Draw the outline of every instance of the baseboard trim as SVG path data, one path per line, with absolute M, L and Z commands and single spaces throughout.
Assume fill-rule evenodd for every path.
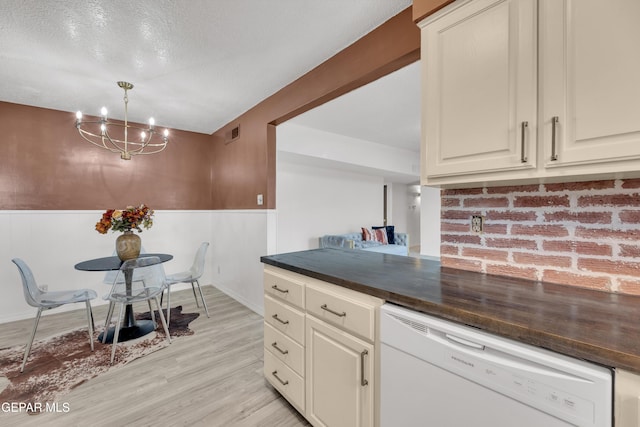
M 264 308 L 256 305 L 250 302 L 243 297 L 239 295 L 235 292 L 228 288 L 219 284 L 214 283 L 213 286 L 240 303 L 253 311 L 261 316 L 264 316 Z

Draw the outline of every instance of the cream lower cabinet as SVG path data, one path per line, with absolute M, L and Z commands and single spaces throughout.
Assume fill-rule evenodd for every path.
M 372 426 L 374 418 L 374 389 L 375 385 L 374 366 L 374 346 L 320 320 L 308 315 L 306 323 L 307 355 L 307 372 L 306 379 L 307 419 L 315 426 L 347 427 L 362 426 Z
M 264 275 L 264 304 L 265 310 L 264 319 L 264 376 L 300 413 L 305 413 L 305 326 L 304 297 L 305 285 L 302 276 L 279 269 L 265 268 Z
M 379 394 L 376 375 L 378 371 L 378 336 L 377 329 L 379 308 L 384 301 L 380 299 L 331 284 L 270 266 L 265 266 L 264 281 L 265 298 L 264 369 L 265 378 L 315 427 L 363 427 L 376 425 L 376 399 Z
M 376 349 L 378 312 L 383 300 L 319 281 L 312 280 L 307 284 L 305 301 L 306 309 L 306 417 L 314 426 L 331 427 L 354 427 L 375 426 L 376 410 L 375 404 L 377 389 L 376 368 L 377 358 Z
M 640 376 L 620 369 L 615 369 L 615 392 L 614 409 L 615 427 L 636 427 L 640 426 Z

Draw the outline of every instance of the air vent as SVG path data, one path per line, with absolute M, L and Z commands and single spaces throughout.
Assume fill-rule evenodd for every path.
M 428 333 L 428 328 L 425 324 L 408 319 L 394 314 L 389 313 L 390 316 L 403 323 L 415 330 L 423 334 L 427 335 Z
M 229 131 L 227 131 L 225 141 L 226 144 L 233 142 L 239 139 L 240 133 L 240 125 L 237 125 L 237 126 L 233 128 Z

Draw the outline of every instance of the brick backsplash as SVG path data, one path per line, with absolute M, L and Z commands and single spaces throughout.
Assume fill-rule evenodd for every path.
M 441 231 L 441 261 L 443 266 L 488 273 L 598 289 L 612 292 L 640 294 L 640 179 L 628 180 L 614 180 L 448 190 L 442 190 Z M 486 217 L 482 234 L 474 234 L 470 228 L 472 214 Z

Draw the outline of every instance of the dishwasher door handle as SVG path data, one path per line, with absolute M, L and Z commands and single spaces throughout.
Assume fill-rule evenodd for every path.
M 446 333 L 444 335 L 448 340 L 461 345 L 475 349 L 480 350 L 484 350 L 485 346 L 453 335 Z

